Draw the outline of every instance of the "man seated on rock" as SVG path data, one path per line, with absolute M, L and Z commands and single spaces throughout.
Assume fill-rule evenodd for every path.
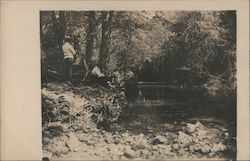
M 76 53 L 76 52 L 73 46 L 73 41 L 69 36 L 65 36 L 64 43 L 62 47 L 63 52 L 64 56 L 64 81 L 70 84 L 73 82 L 71 82 L 72 76 L 72 69 L 74 60 Z

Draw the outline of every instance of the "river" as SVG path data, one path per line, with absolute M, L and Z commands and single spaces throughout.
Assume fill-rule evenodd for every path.
M 137 134 L 141 133 L 148 134 L 153 133 L 153 135 L 162 134 L 168 132 L 178 132 L 187 122 L 192 123 L 199 121 L 207 127 L 222 129 L 226 129 L 230 135 L 230 145 L 236 147 L 236 99 L 229 90 L 217 91 L 209 91 L 202 87 L 189 87 L 173 86 L 158 82 L 139 82 L 137 88 L 128 89 L 129 97 L 129 108 L 128 112 L 125 112 L 126 116 L 124 116 L 119 123 L 119 127 L 120 131 L 127 130 L 132 133 Z
M 155 120 L 153 121 L 166 122 L 180 122 L 194 119 L 194 118 L 206 120 L 207 119 L 213 119 L 216 121 L 224 122 L 228 124 L 235 124 L 236 120 L 236 98 L 228 91 L 224 90 L 223 92 L 219 91 L 209 91 L 202 87 L 189 87 L 173 86 L 169 85 L 159 82 L 139 82 L 137 88 L 128 89 L 129 93 L 130 111 L 128 116 L 126 119 L 130 120 L 137 119 L 144 119 L 148 120 L 153 117 Z

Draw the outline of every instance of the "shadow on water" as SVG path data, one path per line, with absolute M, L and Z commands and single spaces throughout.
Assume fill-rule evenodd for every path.
M 198 120 L 204 123 L 208 126 L 212 126 L 221 125 L 228 128 L 233 135 L 236 136 L 236 94 L 226 90 L 215 93 L 214 91 L 211 92 L 204 88 L 198 87 L 189 87 L 189 88 L 177 86 L 171 86 L 160 83 L 149 83 L 146 82 L 138 84 L 138 89 L 129 89 L 128 95 L 129 101 L 129 109 L 125 113 L 126 115 L 120 120 L 119 125 L 125 129 L 135 133 L 149 133 L 151 128 L 157 133 L 169 131 L 177 131 L 181 129 L 181 126 L 187 122 L 193 123 Z

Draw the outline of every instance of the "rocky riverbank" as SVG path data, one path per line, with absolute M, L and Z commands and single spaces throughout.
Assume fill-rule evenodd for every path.
M 122 95 L 96 87 L 87 86 L 79 87 L 75 87 L 64 84 L 58 84 L 52 83 L 42 89 L 43 127 L 43 147 L 44 157 L 48 157 L 52 160 L 107 160 L 148 159 L 152 160 L 175 159 L 227 159 L 233 156 L 236 152 L 234 143 L 236 139 L 226 125 L 220 123 L 210 122 L 207 120 L 188 120 L 178 123 L 175 122 L 167 124 L 158 123 L 147 125 L 144 121 L 145 131 L 138 132 L 137 128 L 141 127 L 142 122 L 132 122 L 133 126 L 124 120 L 117 120 L 127 104 Z M 129 126 L 134 128 L 126 128 Z M 229 156 L 230 152 L 232 156 Z

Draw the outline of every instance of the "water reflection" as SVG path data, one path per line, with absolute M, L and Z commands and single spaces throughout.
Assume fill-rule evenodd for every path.
M 226 124 L 235 124 L 236 120 L 236 101 L 235 94 L 225 89 L 221 91 L 210 91 L 205 88 L 200 87 L 196 87 L 182 88 L 179 86 L 173 86 L 162 83 L 156 82 L 142 82 L 138 84 L 137 88 L 129 89 L 130 94 L 129 100 L 130 104 L 129 113 L 126 119 L 132 122 L 140 122 L 145 125 L 149 122 L 158 124 L 161 123 L 171 123 L 175 122 L 180 123 L 184 121 L 191 120 L 195 118 L 201 120 L 212 120 L 215 122 L 223 122 Z

